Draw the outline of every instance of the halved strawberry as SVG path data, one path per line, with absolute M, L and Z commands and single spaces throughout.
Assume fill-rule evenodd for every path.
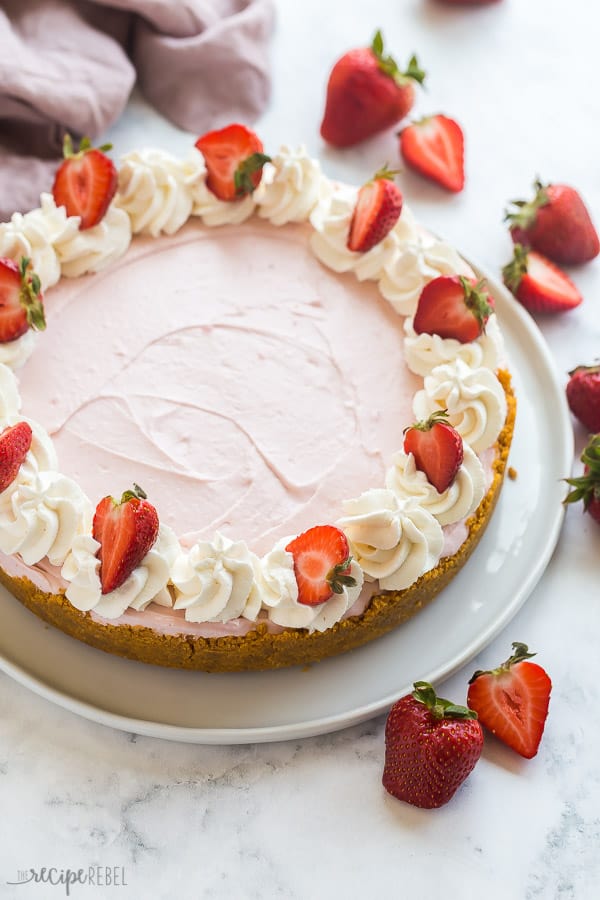
M 30 271 L 30 260 L 26 257 L 22 257 L 19 263 L 7 258 L 0 258 L 0 343 L 5 343 L 18 339 L 30 329 L 44 330 L 46 326 L 40 280 L 36 273 Z
M 416 423 L 405 429 L 404 452 L 413 454 L 416 467 L 425 474 L 429 481 L 441 494 L 452 484 L 463 461 L 464 453 L 462 437 L 447 421 L 448 413 L 446 409 L 432 414 L 427 420 Z
M 464 343 L 474 341 L 484 332 L 486 323 L 494 310 L 494 300 L 485 290 L 486 284 L 485 280 L 476 281 L 460 276 L 440 276 L 427 283 L 420 296 L 412 325 L 416 333 L 436 334 L 443 338 L 452 338 Z
M 156 510 L 147 500 L 144 492 L 137 484 L 133 489 L 124 493 L 119 502 L 108 496 L 102 499 L 97 506 L 93 522 L 93 537 L 101 544 L 97 554 L 100 561 L 100 576 L 102 587 L 102 594 L 110 593 L 122 585 L 152 547 L 158 535 L 159 522 Z
M 400 133 L 400 151 L 407 165 L 427 178 L 436 182 L 453 192 L 459 192 L 463 189 L 465 181 L 464 166 L 464 136 L 461 128 L 456 121 L 444 115 L 438 114 L 433 116 L 424 118 L 404 128 Z
M 207 187 L 220 199 L 226 201 L 236 201 L 253 192 L 260 182 L 264 165 L 271 158 L 263 153 L 263 144 L 255 133 L 242 124 L 232 124 L 222 129 L 212 131 L 198 138 L 194 145 L 203 155 L 207 170 Z
M 32 440 L 32 430 L 28 423 L 20 422 L 4 429 L 0 435 L 0 493 L 7 489 L 17 476 L 20 468 L 31 446 Z
M 331 525 L 315 526 L 293 539 L 285 548 L 294 557 L 294 570 L 298 588 L 298 602 L 308 605 L 316 605 L 326 602 L 336 593 L 342 593 L 344 587 L 356 586 L 356 579 L 350 575 L 350 566 L 351 560 L 347 538 L 342 531 Z
M 502 270 L 504 282 L 518 300 L 531 312 L 564 312 L 578 306 L 583 299 L 575 286 L 565 273 L 545 257 L 533 250 L 527 251 L 521 244 L 515 244 L 513 258 Z
M 68 216 L 80 216 L 80 230 L 88 229 L 98 224 L 104 216 L 116 192 L 118 184 L 118 175 L 115 165 L 104 153 L 112 148 L 112 144 L 106 144 L 97 149 L 92 147 L 88 138 L 82 138 L 78 151 L 74 150 L 71 137 L 67 134 L 64 139 L 63 154 L 65 159 L 56 173 L 52 191 L 56 205 L 65 207 Z
M 366 252 L 385 238 L 399 219 L 402 210 L 403 198 L 402 194 L 393 180 L 395 172 L 385 167 L 376 173 L 373 179 L 363 185 L 360 189 L 350 224 L 347 242 L 348 249 L 357 252 Z
M 470 680 L 467 701 L 469 707 L 477 712 L 480 722 L 497 737 L 525 758 L 531 758 L 536 755 L 543 732 L 547 716 L 552 683 L 542 666 L 526 661 L 537 654 L 529 653 L 527 645 L 517 642 L 512 642 L 514 654 L 498 668 L 487 671 L 476 671 Z

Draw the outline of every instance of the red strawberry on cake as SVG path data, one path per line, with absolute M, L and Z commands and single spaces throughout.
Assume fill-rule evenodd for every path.
M 511 237 L 515 243 L 530 247 L 559 264 L 582 264 L 594 258 L 600 253 L 600 241 L 588 211 L 579 193 L 572 187 L 562 184 L 544 184 L 537 178 L 534 184 L 534 197 L 531 201 L 515 200 L 510 203 L 517 209 L 505 211 L 505 221 L 509 221 Z
M 397 701 L 389 713 L 385 730 L 385 761 L 382 782 L 386 791 L 398 799 L 421 808 L 438 808 L 448 803 L 471 772 L 480 758 L 483 746 L 483 733 L 475 712 L 437 696 L 432 686 L 425 681 L 415 682 L 413 692 Z
M 347 245 L 350 251 L 365 253 L 383 240 L 392 229 L 401 215 L 403 199 L 401 192 L 393 180 L 395 172 L 384 167 L 375 174 L 374 178 L 362 186 L 359 191 L 355 208 L 351 219 Z
M 20 422 L 14 425 L 6 427 L 0 434 L 0 493 L 6 490 L 13 482 L 17 476 L 20 468 L 31 446 L 32 440 L 32 431 L 30 425 L 25 422 Z
M 6 343 L 16 340 L 26 334 L 29 329 L 44 330 L 46 326 L 40 281 L 36 273 L 30 271 L 30 260 L 23 256 L 19 263 L 9 259 L 0 259 L 0 343 Z
M 448 413 L 446 409 L 433 414 L 425 421 L 417 422 L 405 430 L 404 451 L 413 455 L 417 468 L 424 473 L 429 481 L 441 494 L 452 484 L 463 461 L 464 454 L 462 437 L 448 422 Z
M 106 153 L 113 145 L 107 144 L 95 149 L 87 138 L 81 140 L 78 151 L 74 150 L 71 137 L 67 134 L 64 139 L 63 153 L 65 158 L 56 173 L 52 191 L 56 205 L 65 207 L 68 216 L 79 216 L 81 221 L 79 227 L 81 231 L 92 228 L 102 220 L 117 190 L 118 184 L 118 175 L 115 165 Z
M 100 560 L 100 575 L 103 594 L 111 593 L 121 586 L 153 546 L 158 536 L 159 522 L 156 510 L 148 501 L 145 493 L 137 484 L 133 489 L 123 493 L 120 501 L 116 501 L 110 496 L 104 497 L 97 506 L 93 522 L 93 537 L 100 545 L 98 556 Z
M 352 146 L 396 124 L 409 113 L 414 103 L 415 96 L 414 83 L 423 84 L 426 77 L 415 56 L 411 57 L 407 68 L 403 73 L 393 58 L 385 53 L 382 33 L 377 30 L 370 47 L 351 50 L 342 56 L 335 64 L 329 77 L 325 109 L 320 131 L 322 136 L 329 144 L 340 148 Z
M 294 561 L 294 570 L 298 588 L 298 603 L 314 606 L 326 602 L 335 594 L 341 593 L 345 587 L 354 587 L 357 581 L 350 573 L 351 558 L 347 538 L 341 530 L 332 525 L 320 525 L 312 528 L 298 536 L 287 545 L 285 549 L 292 554 Z
M 441 276 L 429 282 L 422 291 L 412 324 L 416 334 L 436 334 L 445 339 L 450 338 L 465 343 L 474 341 L 484 333 L 486 324 L 494 309 L 494 301 L 485 289 L 485 279 L 478 282 L 461 276 Z
M 263 167 L 271 158 L 263 153 L 263 144 L 255 133 L 242 124 L 233 124 L 225 128 L 209 132 L 199 138 L 195 145 L 203 155 L 207 170 L 206 186 L 222 201 L 236 201 L 253 192 L 260 183 Z

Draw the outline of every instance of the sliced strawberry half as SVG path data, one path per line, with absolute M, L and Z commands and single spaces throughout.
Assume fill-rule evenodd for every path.
M 319 525 L 311 528 L 292 540 L 285 549 L 292 554 L 294 561 L 294 570 L 298 588 L 298 602 L 310 606 L 321 604 L 330 599 L 334 593 L 342 593 L 345 587 L 356 586 L 356 580 L 350 573 L 351 560 L 347 538 L 341 530 L 332 525 Z
M 464 451 L 462 437 L 448 422 L 448 410 L 441 410 L 432 414 L 427 420 L 415 423 L 405 430 L 404 445 L 404 452 L 413 454 L 416 467 L 425 474 L 429 482 L 441 493 L 447 490 L 453 482 L 464 458 Z
M 116 192 L 118 184 L 118 175 L 115 165 L 105 153 L 113 146 L 107 143 L 99 148 L 93 148 L 88 138 L 82 138 L 78 151 L 74 150 L 70 135 L 65 135 L 63 149 L 64 161 L 56 172 L 52 191 L 56 205 L 65 207 L 68 216 L 80 216 L 80 230 L 88 229 L 98 224 L 103 218 Z
M 15 340 L 25 334 L 29 329 L 44 330 L 46 326 L 40 280 L 36 273 L 30 271 L 30 260 L 26 257 L 22 257 L 19 263 L 7 258 L 0 259 L 0 343 L 6 343 Z
M 419 299 L 413 322 L 413 326 L 416 333 L 436 334 L 443 338 L 452 338 L 464 343 L 474 341 L 484 332 L 486 323 L 494 310 L 494 302 L 491 296 L 487 293 L 485 280 L 476 281 L 460 276 L 440 276 L 427 283 Z
M 573 283 L 564 272 L 545 257 L 533 250 L 527 251 L 521 244 L 515 244 L 512 260 L 502 270 L 504 282 L 518 300 L 531 312 L 565 312 L 579 305 L 583 298 Z
M 0 493 L 6 490 L 15 480 L 29 450 L 32 442 L 32 430 L 28 423 L 20 422 L 4 429 L 0 435 Z
M 526 661 L 536 654 L 528 652 L 527 644 L 513 642 L 513 655 L 498 668 L 487 671 L 476 671 L 469 682 L 467 703 L 469 707 L 477 712 L 480 722 L 497 737 L 525 758 L 532 758 L 537 753 L 547 717 L 552 683 L 542 666 Z
M 383 240 L 392 229 L 400 217 L 403 201 L 402 194 L 393 179 L 396 172 L 384 167 L 376 173 L 373 179 L 360 188 L 350 224 L 347 245 L 351 251 L 366 252 Z
M 444 115 L 438 114 L 420 120 L 404 128 L 400 133 L 400 151 L 407 165 L 427 178 L 434 181 L 452 192 L 460 192 L 465 184 L 464 161 L 464 136 L 460 125 L 454 120 Z
M 122 585 L 133 571 L 137 567 L 154 544 L 158 535 L 159 523 L 157 512 L 153 505 L 148 502 L 145 493 L 137 484 L 133 489 L 124 493 L 119 502 L 110 496 L 102 499 L 97 506 L 93 522 L 93 538 L 101 544 L 97 554 L 100 561 L 100 576 L 103 594 L 110 593 Z
M 226 201 L 236 201 L 253 192 L 260 182 L 264 165 L 270 161 L 270 157 L 264 154 L 262 142 L 254 132 L 240 124 L 232 124 L 222 129 L 209 132 L 202 136 L 194 144 L 203 155 L 207 171 L 207 187 L 220 199 Z

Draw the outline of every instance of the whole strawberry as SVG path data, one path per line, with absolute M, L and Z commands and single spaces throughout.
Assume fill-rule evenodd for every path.
M 158 536 L 159 522 L 156 510 L 147 500 L 146 494 L 137 484 L 132 490 L 126 491 L 118 502 L 109 496 L 102 499 L 97 506 L 93 521 L 93 538 L 100 543 L 98 553 L 102 594 L 110 593 L 122 585 L 152 547 Z
M 562 184 L 543 185 L 538 179 L 534 183 L 535 196 L 531 201 L 516 200 L 511 202 L 517 210 L 505 212 L 505 220 L 509 222 L 511 235 L 514 242 L 531 247 L 558 263 L 569 264 L 579 264 L 593 259 L 600 251 L 600 240 L 580 194 L 572 187 Z
M 536 653 L 530 653 L 527 646 L 519 642 L 512 642 L 513 655 L 497 668 L 487 671 L 476 671 L 470 680 L 467 700 L 469 707 L 477 712 L 480 722 L 498 738 L 525 758 L 531 758 L 537 754 L 547 717 L 552 683 L 542 666 L 528 661 Z
M 584 475 L 566 479 L 566 481 L 573 489 L 567 496 L 564 502 L 568 504 L 583 500 L 584 510 L 589 513 L 596 522 L 600 525 L 600 434 L 593 434 L 590 439 L 581 456 L 581 460 L 584 464 Z
M 415 56 L 411 57 L 406 71 L 402 72 L 393 58 L 384 54 L 384 44 L 381 32 L 377 30 L 370 47 L 351 50 L 342 56 L 334 65 L 328 81 L 325 111 L 320 130 L 322 137 L 333 146 L 340 147 L 352 146 L 394 125 L 406 116 L 414 104 L 415 95 L 414 83 L 424 83 L 425 73 L 420 68 Z
M 403 203 L 403 195 L 393 180 L 395 172 L 385 167 L 378 171 L 370 181 L 361 186 L 351 220 L 347 242 L 348 250 L 359 252 L 366 252 L 385 238 L 399 219 Z
M 52 191 L 56 205 L 65 207 L 68 216 L 80 216 L 80 230 L 84 230 L 95 226 L 102 220 L 116 192 L 118 184 L 118 175 L 115 165 L 105 153 L 113 146 L 107 143 L 99 148 L 93 148 L 88 138 L 83 138 L 77 151 L 74 150 L 71 137 L 67 134 L 64 139 L 63 154 L 65 159 L 56 173 Z
M 570 372 L 570 379 L 566 388 L 566 394 L 570 410 L 580 422 L 587 428 L 590 433 L 600 433 L 600 364 L 592 366 L 579 366 Z
M 387 719 L 385 733 L 386 748 L 382 784 L 390 794 L 415 806 L 423 808 L 437 808 L 447 803 L 470 773 L 481 756 L 483 744 L 483 733 L 475 712 L 437 697 L 432 686 L 425 681 L 414 682 L 414 691 L 397 701 L 392 708 Z

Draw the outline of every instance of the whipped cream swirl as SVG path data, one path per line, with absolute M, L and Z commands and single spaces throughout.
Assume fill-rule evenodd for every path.
M 391 491 L 383 488 L 368 490 L 357 498 L 343 503 L 344 517 L 336 523 L 345 533 L 349 541 L 353 557 L 368 577 L 379 580 L 380 587 L 385 590 L 401 590 L 410 586 L 423 574 L 435 566 L 440 558 L 444 541 L 442 527 L 434 516 L 411 499 L 401 499 Z
M 33 565 L 47 556 L 52 565 L 61 565 L 67 555 L 76 536 L 88 530 L 91 525 L 92 511 L 91 505 L 79 486 L 71 479 L 53 471 L 34 472 L 32 467 L 27 474 L 19 478 L 0 495 L 0 549 L 7 554 L 19 553 L 26 565 Z
M 435 238 L 418 225 L 411 210 L 404 206 L 400 219 L 393 230 L 396 241 L 396 252 L 389 257 L 379 282 L 379 288 L 383 297 L 387 299 L 399 314 L 407 316 L 414 314 L 422 290 L 429 281 L 438 276 L 459 274 L 472 275 L 471 270 L 454 249 L 450 245 Z
M 115 203 L 129 215 L 133 234 L 144 233 L 156 237 L 162 232 L 173 234 L 186 222 L 191 213 L 193 205 L 192 188 L 206 175 L 203 156 L 194 148 L 188 159 L 182 161 L 162 150 L 148 148 L 130 153 L 123 157 L 119 175 L 119 188 Z
M 4 427 L 9 424 L 9 420 L 17 415 L 21 407 L 21 401 L 15 376 L 9 367 L 4 364 L 0 364 L 0 422 Z
M 64 207 L 56 208 L 52 194 L 43 193 L 40 200 L 41 206 L 25 214 L 14 213 L 9 223 L 0 224 L 0 257 L 8 257 L 18 261 L 24 256 L 30 258 L 33 270 L 38 274 L 43 289 L 47 289 L 58 282 L 61 274 L 60 263 L 54 244 L 70 237 L 78 231 L 78 219 L 68 218 Z
M 366 252 L 355 252 L 348 249 L 347 244 L 352 216 L 357 200 L 357 189 L 345 186 L 336 185 L 334 190 L 328 198 L 316 208 L 311 217 L 311 222 L 315 230 L 310 239 L 311 246 L 318 259 L 334 271 L 339 273 L 353 271 L 359 280 L 378 280 L 387 266 L 391 264 L 397 252 L 397 239 L 395 229 L 371 249 Z
M 262 181 L 254 194 L 260 216 L 269 220 L 274 225 L 278 226 L 291 222 L 302 222 L 307 220 L 324 195 L 330 183 L 322 174 L 319 162 L 309 157 L 303 145 L 294 150 L 282 145 L 279 153 L 264 167 Z
M 79 231 L 79 217 L 70 217 L 66 222 L 75 224 L 75 228 L 69 230 L 54 241 L 54 246 L 60 262 L 62 274 L 68 277 L 78 277 L 89 272 L 97 272 L 109 266 L 126 252 L 131 240 L 131 226 L 129 217 L 125 211 L 119 208 L 113 201 L 102 220 L 96 226 Z M 59 208 L 64 214 L 64 207 Z
M 198 541 L 188 553 L 181 553 L 175 561 L 172 570 L 172 579 L 176 589 L 175 609 L 185 609 L 185 619 L 192 622 L 225 622 L 242 616 L 254 622 L 262 605 L 255 584 L 255 573 L 259 564 L 258 557 L 251 553 L 244 541 L 234 542 L 217 532 L 212 542 Z
M 356 581 L 356 585 L 352 587 L 344 586 L 340 594 L 334 594 L 324 603 L 312 606 L 298 602 L 298 589 L 294 569 L 293 555 L 284 549 L 292 538 L 286 537 L 277 542 L 272 551 L 262 558 L 257 580 L 263 607 L 268 608 L 268 619 L 275 624 L 285 627 L 309 629 L 309 632 L 326 630 L 342 619 L 358 598 L 363 584 L 363 572 L 355 560 L 351 561 L 350 574 Z
M 151 601 L 166 607 L 172 607 L 172 597 L 167 587 L 172 566 L 181 549 L 177 537 L 169 527 L 161 524 L 156 542 L 140 563 L 121 586 L 112 592 L 103 595 L 99 573 L 100 561 L 96 556 L 101 545 L 88 533 L 78 535 L 72 542 L 72 548 L 63 565 L 61 574 L 69 583 L 66 592 L 67 599 L 80 611 L 91 611 L 107 619 L 118 619 L 129 606 L 138 611 L 145 609 Z
M 386 487 L 401 499 L 412 499 L 434 516 L 442 526 L 451 524 L 469 516 L 477 508 L 485 493 L 485 477 L 483 467 L 478 457 L 468 445 L 464 444 L 464 459 L 451 485 L 441 493 L 429 482 L 425 473 L 417 469 L 413 454 L 400 451 L 392 458 L 392 466 L 386 474 Z
M 451 363 L 436 367 L 424 380 L 424 389 L 415 393 L 413 409 L 417 419 L 426 419 L 434 412 L 447 407 L 450 422 L 478 455 L 493 445 L 503 427 L 507 412 L 506 396 L 500 380 L 489 369 L 481 367 L 472 370 L 461 358 Z
M 404 343 L 406 364 L 417 375 L 426 376 L 436 367 L 460 358 L 471 368 L 484 367 L 496 372 L 504 355 L 503 339 L 499 328 L 496 315 L 492 314 L 487 322 L 484 333 L 475 341 L 464 343 L 452 338 L 443 338 L 438 335 L 425 333 L 417 334 L 414 329 L 413 318 L 407 318 L 404 323 L 405 338 Z
M 20 337 L 8 342 L 0 343 L 0 363 L 14 370 L 22 367 L 32 354 L 36 344 L 37 334 L 30 328 L 27 332 Z

